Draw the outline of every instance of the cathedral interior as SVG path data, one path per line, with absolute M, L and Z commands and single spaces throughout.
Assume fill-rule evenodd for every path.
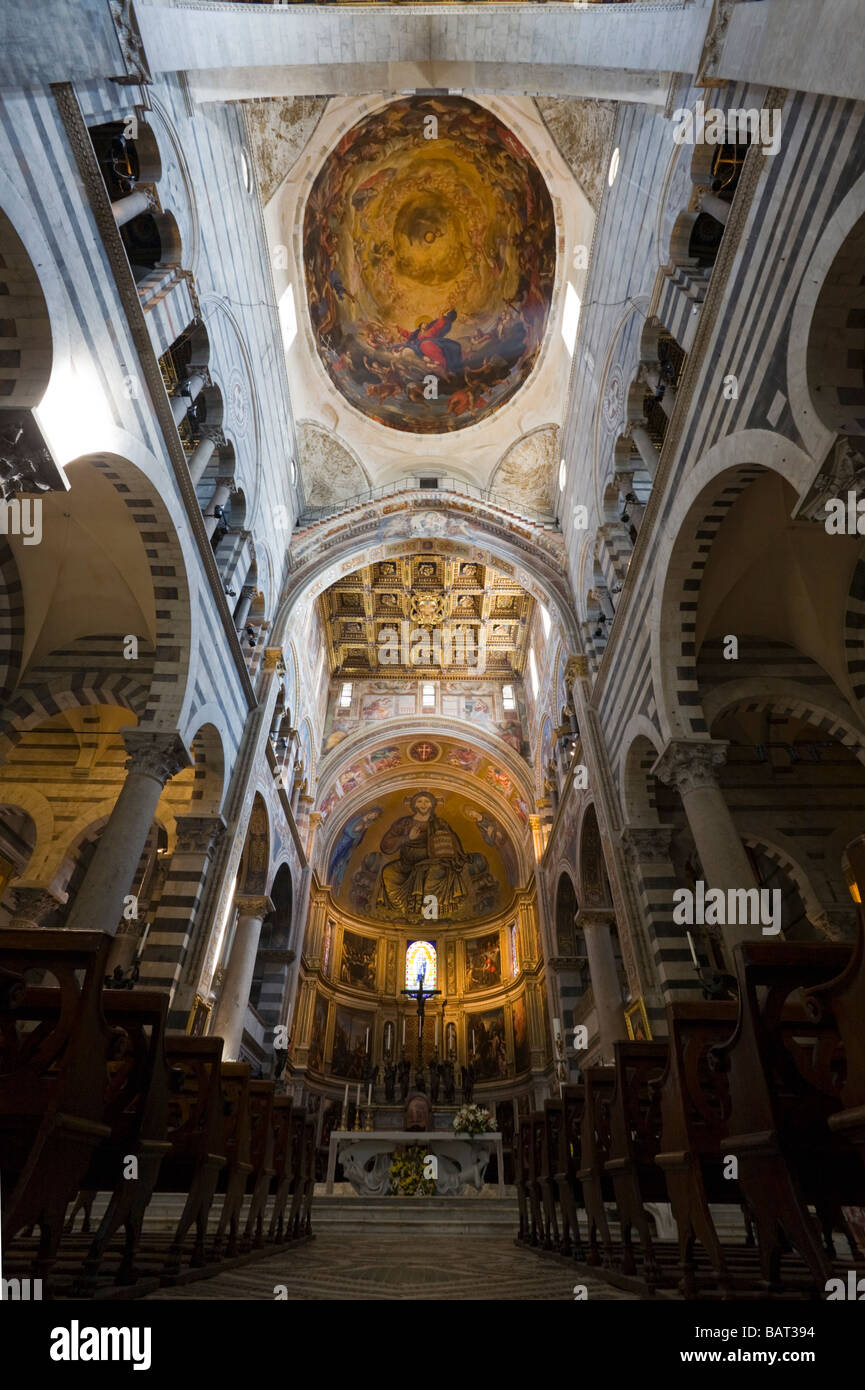
M 865 1181 L 865 501 L 865 96 L 858 0 L 579 0 L 342 4 L 152 0 L 0 2 L 0 1082 L 3 1297 L 147 1307 L 177 1300 L 551 1299 L 635 1306 L 797 1304 L 865 1297 Z

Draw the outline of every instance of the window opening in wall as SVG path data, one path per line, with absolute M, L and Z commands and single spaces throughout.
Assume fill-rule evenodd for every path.
M 437 954 L 434 944 L 420 939 L 409 944 L 406 953 L 405 988 L 411 990 L 417 989 L 419 982 L 426 991 L 436 988 Z
M 533 696 L 537 699 L 539 688 L 539 680 L 535 653 L 532 645 L 529 650 L 529 661 L 530 673 Z
M 435 707 L 435 687 L 433 683 L 424 683 L 422 687 L 422 708 L 426 709 Z
M 542 604 L 539 605 L 543 630 L 545 638 L 549 637 L 551 626 L 551 617 L 547 608 Z
M 297 334 L 297 321 L 294 298 L 293 287 L 288 285 L 279 299 L 278 312 L 284 350 L 287 354 L 291 347 Z
M 339 700 L 339 709 L 345 709 L 349 708 L 351 704 L 352 686 L 352 682 L 346 682 L 342 684 Z
M 577 335 L 581 306 L 580 298 L 572 284 L 568 283 L 566 287 L 565 302 L 562 322 L 561 333 L 569 355 L 573 356 Z
M 503 706 L 504 710 L 514 710 L 516 706 L 514 693 L 514 689 L 512 685 L 504 685 L 502 689 Z
M 438 477 L 421 477 L 419 480 L 419 485 L 421 488 L 432 489 L 437 489 L 439 484 Z

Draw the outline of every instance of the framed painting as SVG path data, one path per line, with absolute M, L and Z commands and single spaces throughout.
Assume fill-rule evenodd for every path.
M 625 1022 L 629 1038 L 635 1041 L 652 1041 L 652 1036 L 644 1004 L 641 997 L 632 1002 L 624 1011 Z
M 186 1032 L 188 1036 L 201 1037 L 205 1035 L 212 1011 L 213 1005 L 209 1003 L 200 995 L 196 993 L 187 1023 Z

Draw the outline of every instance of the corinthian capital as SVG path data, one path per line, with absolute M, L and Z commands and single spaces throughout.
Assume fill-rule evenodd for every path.
M 235 902 L 240 916 L 263 920 L 268 914 L 274 910 L 274 904 L 268 895 L 245 894 L 241 893 L 235 895 Z
M 210 854 L 225 832 L 226 826 L 221 815 L 207 816 L 182 815 L 177 817 L 177 853 L 191 853 Z
M 150 777 L 164 785 L 172 777 L 192 763 L 192 758 L 176 731 L 151 731 L 136 728 L 120 731 L 128 754 L 126 768 L 129 773 L 139 773 Z
M 723 740 L 705 740 L 699 741 L 671 740 L 666 747 L 652 769 L 653 774 L 666 784 L 674 786 L 682 794 L 701 788 L 718 786 L 715 769 L 725 762 L 728 743 Z
M 623 829 L 621 836 L 624 847 L 635 863 L 658 862 L 669 858 L 671 837 L 673 829 L 672 825 L 658 825 L 648 827 L 630 826 Z

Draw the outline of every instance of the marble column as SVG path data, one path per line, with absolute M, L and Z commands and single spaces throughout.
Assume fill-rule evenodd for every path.
M 657 469 L 659 458 L 659 453 L 645 425 L 639 422 L 631 425 L 629 433 L 637 449 L 646 470 L 653 480 Z
M 239 635 L 241 634 L 245 626 L 251 606 L 257 590 L 255 584 L 247 584 L 242 587 L 240 597 L 234 611 L 233 620 Z
M 248 1004 L 263 919 L 273 910 L 273 904 L 267 895 L 237 894 L 235 898 L 238 916 L 229 959 L 226 969 L 219 1002 L 211 1033 L 224 1039 L 224 1060 L 236 1060 L 242 1043 L 244 1021 Z
M 299 751 L 300 745 L 299 735 L 297 729 L 289 728 L 287 735 L 287 747 L 285 751 L 282 770 L 283 783 L 287 792 L 290 796 L 294 768 Z
M 605 1062 L 612 1061 L 614 1041 L 627 1038 L 621 987 L 617 969 L 611 928 L 615 925 L 615 911 L 611 908 L 582 908 L 576 913 L 575 924 L 584 933 L 593 997 L 597 1014 L 601 1054 Z
M 714 192 L 707 190 L 701 194 L 700 201 L 701 210 L 712 217 L 726 227 L 730 215 L 731 204 L 718 197 Z
M 176 731 L 129 730 L 120 731 L 129 756 L 126 763 L 127 775 L 69 915 L 66 925 L 68 929 L 105 931 L 113 936 L 117 931 L 124 899 L 130 890 L 164 786 L 169 779 L 191 763 L 192 759 Z
M 232 489 L 232 479 L 219 478 L 204 515 L 205 530 L 209 539 L 211 539 L 219 524 L 219 518 L 216 514 L 216 507 L 224 508 L 230 497 Z
M 177 993 L 191 941 L 201 927 L 198 916 L 213 856 L 225 830 L 225 822 L 220 815 L 205 816 L 177 815 L 175 848 L 164 866 L 165 884 L 152 920 L 141 963 L 140 978 L 148 987 L 164 989 L 174 996 L 169 1027 L 184 1026 L 191 999 L 178 1000 Z
M 317 834 L 322 821 L 322 816 L 321 812 L 312 811 L 309 817 L 309 826 L 305 852 L 307 861 L 311 863 Z
M 621 833 L 621 840 L 629 859 L 640 900 L 640 930 L 646 934 L 647 955 L 651 957 L 665 1004 L 684 998 L 702 998 L 702 988 L 693 963 L 684 927 L 673 923 L 673 891 L 679 886 L 671 858 L 670 848 L 674 826 L 659 824 L 652 826 L 626 826 Z M 700 932 L 692 931 L 695 941 L 699 943 Z
M 156 210 L 154 198 L 148 190 L 139 189 L 111 203 L 111 209 L 118 229 L 125 225 L 138 215 Z
M 213 454 L 222 442 L 220 432 L 215 429 L 204 428 L 196 448 L 188 458 L 188 467 L 191 480 L 195 487 L 200 482 Z
M 51 889 L 40 886 L 23 884 L 14 888 L 14 912 L 7 926 L 12 929 L 28 929 L 41 928 L 45 918 L 62 906 L 67 900 L 66 893 L 56 893 Z
M 690 741 L 671 740 L 652 769 L 654 775 L 678 790 L 700 860 L 707 887 L 725 890 L 756 888 L 758 883 L 716 776 L 716 770 L 726 759 L 727 742 L 719 740 Z M 761 925 L 729 924 L 720 929 L 729 951 L 739 940 L 763 938 Z
M 650 387 L 656 394 L 663 386 L 663 393 L 659 399 L 659 403 L 666 416 L 670 418 L 674 411 L 677 400 L 677 393 L 675 389 L 664 381 L 657 366 L 653 365 L 644 365 L 643 370 L 644 379 Z
M 172 414 L 176 425 L 180 425 L 184 419 L 189 409 L 206 383 L 206 376 L 203 370 L 191 373 L 186 381 L 187 391 L 183 394 L 178 393 L 171 397 Z

